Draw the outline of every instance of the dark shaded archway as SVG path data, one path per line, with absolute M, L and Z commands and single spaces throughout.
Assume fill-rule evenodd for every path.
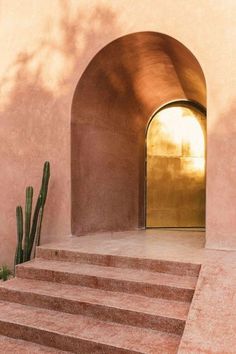
M 140 32 L 125 36 L 115 40 L 100 51 L 90 63 L 79 81 L 74 95 L 72 107 L 72 153 L 71 157 L 72 175 L 72 232 L 77 235 L 97 231 L 137 229 L 144 226 L 144 184 L 145 132 L 147 123 L 152 113 L 162 105 L 170 101 L 186 99 L 195 101 L 206 107 L 206 90 L 204 76 L 197 60 L 189 50 L 176 40 L 163 34 L 152 32 Z

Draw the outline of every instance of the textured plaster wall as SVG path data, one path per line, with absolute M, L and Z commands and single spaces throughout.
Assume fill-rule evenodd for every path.
M 37 188 L 44 160 L 49 159 L 52 165 L 52 176 L 43 229 L 43 242 L 57 239 L 71 233 L 70 226 L 71 209 L 70 204 L 70 134 L 71 104 L 75 89 L 81 75 L 89 62 L 98 51 L 114 39 L 132 32 L 147 31 L 156 31 L 172 36 L 181 42 L 196 56 L 202 67 L 207 81 L 208 115 L 207 209 L 207 247 L 226 248 L 236 248 L 236 192 L 235 183 L 236 161 L 236 128 L 235 117 L 236 67 L 235 63 L 236 51 L 236 4 L 234 0 L 145 0 L 82 1 L 72 0 L 63 1 L 57 0 L 44 1 L 32 0 L 1 0 L 0 5 L 0 38 L 1 50 L 0 83 L 1 90 L 0 107 L 1 122 L 0 127 L 0 164 L 1 168 L 0 181 L 1 190 L 0 209 L 0 262 L 11 262 L 15 243 L 15 206 L 19 203 L 23 203 L 25 185 L 32 184 Z

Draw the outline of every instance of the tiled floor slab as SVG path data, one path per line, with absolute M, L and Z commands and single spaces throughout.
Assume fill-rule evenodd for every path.
M 69 236 L 59 243 L 52 243 L 42 246 L 53 249 L 54 248 L 66 250 L 109 255 L 118 255 L 130 257 L 153 259 L 161 259 L 180 262 L 189 262 L 198 264 L 202 264 L 206 260 L 210 258 L 219 258 L 223 257 L 226 251 L 220 251 L 204 249 L 205 241 L 205 232 L 201 231 L 192 231 L 188 229 L 181 231 L 162 229 L 149 229 L 144 230 L 121 232 L 109 232 L 78 237 Z

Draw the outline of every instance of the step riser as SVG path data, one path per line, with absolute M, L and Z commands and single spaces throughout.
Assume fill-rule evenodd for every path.
M 4 336 L 0 335 L 0 346 L 2 353 L 9 354 L 37 354 L 71 354 L 71 352 L 66 351 L 62 351 L 58 349 L 50 347 L 48 347 L 31 342 L 22 340 L 17 338 L 11 338 L 7 336 Z
M 92 341 L 68 336 L 57 333 L 44 330 L 15 323 L 0 321 L 0 334 L 2 335 L 9 336 L 16 339 L 21 339 L 39 344 L 44 345 L 62 350 L 69 351 L 73 353 L 94 354 L 135 354 L 143 354 L 140 352 L 118 348 L 100 343 L 96 343 Z
M 105 290 L 123 292 L 142 295 L 150 297 L 160 298 L 179 301 L 191 302 L 193 296 L 194 290 L 174 287 L 163 285 L 152 284 L 137 282 L 105 278 L 98 277 L 89 275 L 68 273 L 64 272 L 59 272 L 46 269 L 41 269 L 26 267 L 22 266 L 16 266 L 16 276 L 20 278 L 33 279 L 48 281 L 67 284 L 73 285 L 77 285 Z
M 14 302 L 26 305 L 39 307 L 74 314 L 86 315 L 87 316 L 94 317 L 100 320 L 114 322 L 143 328 L 147 328 L 175 334 L 182 335 L 186 321 L 183 320 L 152 315 L 138 312 L 98 305 L 85 302 L 80 302 L 67 299 L 52 297 L 45 295 L 37 294 L 26 292 L 4 289 L 6 288 L 0 288 L 0 300 Z
M 175 262 L 162 260 L 154 260 L 121 256 L 108 255 L 92 254 L 72 251 L 64 250 L 58 250 L 42 248 L 37 248 L 37 257 L 49 260 L 67 261 L 69 262 L 94 264 L 104 266 L 109 266 L 123 268 L 128 268 L 144 270 L 179 275 L 194 276 L 198 277 L 200 270 L 200 265 L 188 263 Z

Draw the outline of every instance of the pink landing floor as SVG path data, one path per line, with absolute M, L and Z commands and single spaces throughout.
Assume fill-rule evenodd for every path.
M 61 249 L 83 251 L 83 252 L 126 256 L 138 258 L 157 259 L 163 259 L 172 261 L 189 262 L 203 265 L 202 266 L 197 286 L 178 353 L 193 354 L 201 353 L 208 354 L 212 353 L 223 354 L 236 353 L 236 251 L 220 251 L 204 249 L 205 237 L 205 233 L 200 231 L 158 230 L 151 229 L 149 230 L 124 232 L 104 233 L 79 237 L 69 237 L 59 244 L 59 243 L 47 245 L 47 247 Z

